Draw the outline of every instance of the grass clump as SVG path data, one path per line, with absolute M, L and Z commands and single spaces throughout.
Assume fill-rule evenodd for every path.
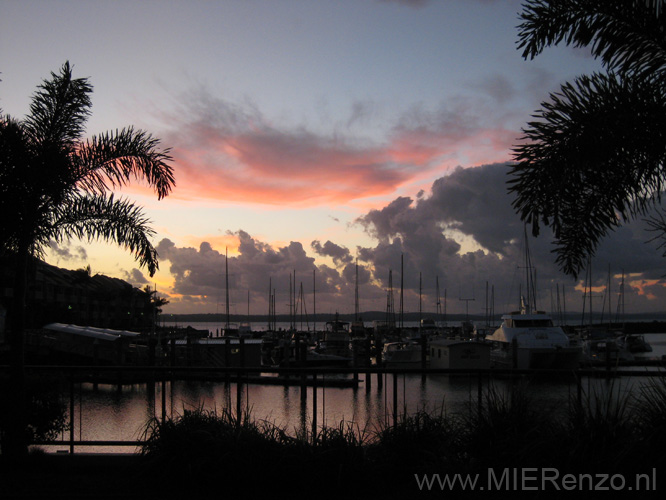
M 273 423 L 253 420 L 248 412 L 239 417 L 227 411 L 191 410 L 172 420 L 153 420 L 147 425 L 143 453 L 158 477 L 171 478 L 176 474 L 190 492 L 194 486 L 213 487 L 226 480 L 241 485 L 249 496 L 272 491 L 276 484 L 288 489 L 290 496 L 307 496 L 344 498 L 398 498 L 421 494 L 415 482 L 415 474 L 487 474 L 489 468 L 556 468 L 563 473 L 646 473 L 657 467 L 661 475 L 666 467 L 666 383 L 659 379 L 642 387 L 635 396 L 611 391 L 590 394 L 557 411 L 534 404 L 525 385 L 517 385 L 504 392 L 489 386 L 479 405 L 459 413 L 420 410 L 412 415 L 403 414 L 395 425 L 384 424 L 373 430 L 348 422 L 310 432 L 303 430 L 293 435 Z

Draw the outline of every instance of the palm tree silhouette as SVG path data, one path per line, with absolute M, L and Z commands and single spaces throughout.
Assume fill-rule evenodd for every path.
M 637 217 L 652 214 L 648 222 L 663 247 L 666 243 L 666 219 L 660 210 L 661 195 L 666 183 L 666 16 L 663 0 L 527 0 L 523 6 L 518 44 L 524 58 L 533 58 L 542 53 L 546 47 L 563 43 L 576 47 L 590 47 L 593 56 L 600 59 L 606 71 L 582 76 L 564 85 L 545 102 L 524 131 L 523 143 L 514 148 L 516 163 L 510 170 L 509 191 L 515 194 L 513 206 L 525 222 L 532 225 L 533 233 L 538 234 L 540 225 L 550 226 L 554 233 L 557 261 L 563 271 L 576 277 L 594 253 L 600 240 L 622 223 Z
M 159 150 L 159 140 L 145 132 L 131 127 L 84 139 L 85 125 L 91 113 L 91 94 L 93 89 L 87 78 L 74 78 L 68 60 L 59 70 L 41 83 L 32 98 L 29 113 L 22 121 L 0 112 L 0 252 L 16 257 L 13 304 L 10 309 L 11 347 L 11 369 L 16 400 L 16 418 L 3 451 L 23 454 L 27 450 L 23 433 L 25 422 L 22 412 L 24 393 L 24 345 L 26 280 L 29 260 L 34 256 L 41 256 L 50 240 L 61 241 L 74 237 L 90 241 L 100 239 L 116 243 L 130 251 L 141 266 L 145 266 L 152 277 L 158 267 L 158 255 L 150 240 L 154 232 L 141 208 L 126 199 L 117 199 L 111 191 L 136 179 L 143 180 L 155 191 L 159 199 L 168 196 L 175 184 L 169 149 Z

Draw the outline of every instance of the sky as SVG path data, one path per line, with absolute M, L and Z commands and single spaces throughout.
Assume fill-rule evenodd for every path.
M 87 137 L 132 125 L 148 131 L 170 149 L 177 183 L 171 195 L 161 201 L 139 182 L 118 193 L 142 206 L 151 220 L 161 269 L 151 278 L 128 253 L 110 244 L 72 241 L 51 244 L 46 261 L 71 270 L 91 265 L 92 272 L 118 277 L 140 287 L 148 285 L 169 300 L 165 313 L 224 313 L 227 280 L 232 314 L 267 314 L 269 289 L 275 289 L 277 313 L 288 313 L 290 285 L 298 292 L 301 313 L 354 313 L 356 285 L 361 310 L 385 310 L 391 284 L 396 307 L 402 290 L 404 312 L 436 312 L 438 295 L 442 312 L 484 314 L 488 304 L 498 313 L 516 309 L 523 279 L 523 225 L 512 209 L 506 183 L 512 152 L 532 114 L 566 81 L 602 69 L 585 48 L 552 47 L 533 60 L 525 60 L 517 48 L 520 0 L 115 0 L 0 0 L 0 109 L 16 118 L 26 116 L 35 87 L 69 60 L 77 77 L 87 77 L 94 87 L 93 106 L 86 133 Z M 665 311 L 664 261 L 641 220 L 623 226 L 604 240 L 592 262 L 592 312 L 617 315 L 621 276 L 625 278 L 624 299 L 626 313 Z M 583 282 L 564 275 L 555 267 L 551 239 L 547 231 L 528 243 L 537 275 L 538 307 L 548 310 L 583 311 Z

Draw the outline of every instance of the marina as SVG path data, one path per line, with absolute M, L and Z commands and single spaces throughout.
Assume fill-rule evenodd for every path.
M 166 370 L 157 374 L 152 382 L 126 383 L 94 383 L 88 380 L 77 380 L 63 390 L 62 399 L 67 404 L 74 434 L 65 433 L 61 437 L 62 445 L 46 447 L 52 451 L 74 451 L 69 441 L 78 443 L 75 448 L 77 452 L 109 453 L 130 453 L 138 446 L 126 444 L 140 440 L 146 425 L 151 419 L 174 418 L 188 410 L 203 409 L 221 411 L 226 408 L 238 412 L 247 412 L 257 419 L 271 422 L 291 432 L 343 422 L 351 423 L 367 429 L 390 425 L 397 416 L 409 414 L 422 410 L 433 411 L 469 412 L 474 409 L 483 393 L 491 388 L 508 389 L 519 380 L 526 381 L 535 404 L 544 407 L 559 408 L 578 392 L 586 394 L 610 389 L 632 392 L 653 375 L 661 376 L 662 368 L 658 366 L 615 367 L 610 373 L 604 368 L 585 370 L 577 382 L 572 372 L 558 371 L 536 378 L 518 370 L 518 378 L 494 376 L 487 371 L 448 373 L 443 364 L 442 368 L 390 370 L 385 368 L 369 367 L 363 369 L 313 368 L 306 377 L 293 367 L 284 380 L 277 371 L 244 370 L 241 376 L 220 374 L 216 380 L 208 376 L 188 376 L 186 367 L 181 368 L 179 377 Z M 650 359 L 666 354 L 666 334 L 649 334 L 645 336 L 653 348 Z M 452 342 L 450 346 L 483 345 L 475 342 Z M 456 368 L 467 370 L 477 365 L 473 363 Z M 441 343 L 433 342 L 430 349 L 436 348 Z M 202 369 L 190 368 L 193 373 Z M 112 444 L 125 441 L 123 445 Z

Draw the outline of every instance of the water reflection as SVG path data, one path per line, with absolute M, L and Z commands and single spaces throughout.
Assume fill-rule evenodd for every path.
M 74 404 L 74 438 L 78 440 L 140 440 L 149 420 L 164 416 L 173 418 L 189 410 L 200 408 L 213 411 L 248 411 L 255 420 L 265 420 L 282 428 L 292 435 L 310 433 L 315 422 L 317 428 L 353 424 L 355 428 L 367 434 L 392 424 L 395 409 L 400 416 L 422 410 L 439 414 L 475 411 L 480 397 L 485 398 L 490 390 L 505 391 L 514 385 L 524 385 L 534 404 L 548 411 L 566 411 L 567 403 L 578 397 L 579 387 L 573 377 L 565 380 L 555 379 L 506 380 L 463 376 L 431 375 L 424 377 L 417 375 L 399 375 L 394 382 L 392 375 L 382 375 L 381 383 L 375 376 L 368 387 L 362 377 L 357 388 L 328 387 L 325 380 L 320 380 L 317 387 L 244 384 L 217 382 L 180 381 L 126 386 L 83 384 L 75 385 Z M 585 377 L 579 386 L 583 398 L 614 391 L 618 398 L 628 393 L 636 393 L 647 377 L 621 377 L 612 379 Z M 109 452 L 132 452 L 132 448 L 78 447 L 76 451 Z M 62 397 L 69 408 L 69 393 Z M 62 438 L 69 439 L 69 431 Z

